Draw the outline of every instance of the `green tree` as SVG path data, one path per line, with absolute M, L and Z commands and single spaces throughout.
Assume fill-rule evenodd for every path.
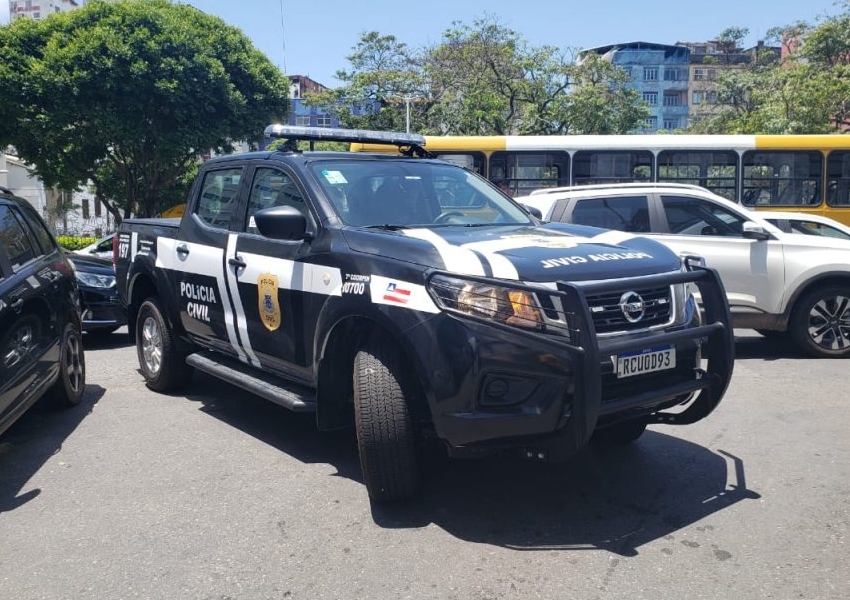
M 190 6 L 159 0 L 126 0 L 110 3 L 94 0 L 77 10 L 52 15 L 40 21 L 22 19 L 0 29 L 0 97 L 0 144 L 11 144 L 47 184 L 73 189 L 93 182 L 97 198 L 115 200 L 107 207 L 120 219 L 119 206 L 148 217 L 174 201 L 168 195 L 203 151 L 228 152 L 235 141 L 260 141 L 265 125 L 282 120 L 288 109 L 288 80 L 239 30 Z
M 551 46 L 532 47 L 516 32 L 505 27 L 495 17 L 483 16 L 469 25 L 456 21 L 443 34 L 441 41 L 431 47 L 413 50 L 393 36 L 372 32 L 363 34 L 348 61 L 352 67 L 335 74 L 344 84 L 336 89 L 309 97 L 309 102 L 334 111 L 344 126 L 372 129 L 405 130 L 408 115 L 415 131 L 426 134 L 477 135 L 518 134 L 617 133 L 633 130 L 649 112 L 636 92 L 627 87 L 628 77 L 624 71 L 595 56 L 576 64 L 571 55 Z

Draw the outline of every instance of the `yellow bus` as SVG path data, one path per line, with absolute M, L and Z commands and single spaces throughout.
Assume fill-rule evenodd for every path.
M 500 136 L 426 136 L 425 150 L 437 157 L 459 163 L 502 185 L 506 184 L 513 195 L 523 195 L 540 188 L 599 183 L 654 181 L 697 184 L 727 198 L 757 209 L 788 210 L 820 214 L 850 225 L 850 135 L 661 135 Z M 386 146 L 353 144 L 351 150 L 389 152 Z

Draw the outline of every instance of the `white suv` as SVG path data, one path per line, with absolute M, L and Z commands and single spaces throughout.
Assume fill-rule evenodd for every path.
M 665 183 L 620 183 L 613 184 L 541 189 L 515 200 L 541 212 L 544 220 L 581 224 L 623 231 L 625 236 L 650 234 L 683 255 L 698 255 L 719 272 L 727 294 L 735 327 L 754 329 L 767 336 L 789 333 L 807 353 L 823 357 L 850 357 L 850 242 L 818 236 L 804 236 L 785 233 L 755 212 L 697 186 Z

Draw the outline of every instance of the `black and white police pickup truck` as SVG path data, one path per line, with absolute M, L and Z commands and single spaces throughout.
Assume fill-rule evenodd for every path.
M 117 231 L 115 257 L 119 291 L 129 307 L 129 331 L 136 344 L 142 374 L 150 389 L 169 392 L 187 384 L 194 369 L 219 378 L 296 411 L 314 411 L 320 430 L 355 425 L 364 482 L 374 501 L 411 497 L 418 487 L 422 440 L 439 440 L 454 457 L 511 450 L 533 460 L 565 460 L 591 440 L 622 444 L 637 439 L 648 423 L 687 424 L 706 417 L 720 402 L 732 374 L 734 348 L 724 291 L 716 273 L 695 257 L 681 257 L 652 240 L 632 234 L 566 224 L 544 224 L 480 176 L 454 164 L 428 158 L 421 135 L 273 126 L 265 134 L 290 140 L 281 149 L 213 158 L 202 165 L 182 219 L 127 219 Z M 329 140 L 394 144 L 400 156 L 296 150 L 297 140 Z M 699 312 L 690 291 L 700 291 L 705 310 Z

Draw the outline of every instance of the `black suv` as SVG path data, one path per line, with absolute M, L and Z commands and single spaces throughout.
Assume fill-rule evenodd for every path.
M 34 403 L 46 394 L 65 405 L 76 405 L 81 401 L 85 383 L 85 366 L 82 342 L 78 287 L 73 267 L 36 212 L 25 200 L 15 197 L 7 190 L 0 188 L 0 434 L 4 431 Z

